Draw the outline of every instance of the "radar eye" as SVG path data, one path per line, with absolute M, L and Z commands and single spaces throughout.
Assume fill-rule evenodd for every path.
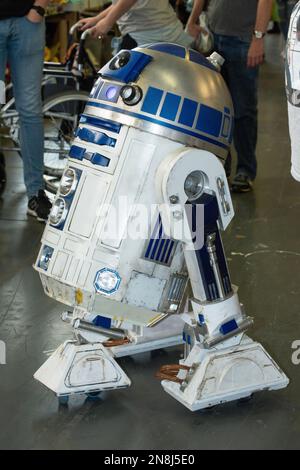
M 139 103 L 141 100 L 143 96 L 143 92 L 141 88 L 139 86 L 135 85 L 126 85 L 121 89 L 121 93 L 120 93 L 124 103 L 125 104 L 129 106 L 133 106 Z
M 131 54 L 130 56 L 130 52 L 126 51 L 119 53 L 114 59 L 113 59 L 109 65 L 109 68 L 112 70 L 118 70 L 122 68 L 127 65 L 130 60 Z

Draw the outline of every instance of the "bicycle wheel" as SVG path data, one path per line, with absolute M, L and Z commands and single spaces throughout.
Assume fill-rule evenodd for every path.
M 80 116 L 84 109 L 89 96 L 88 92 L 80 91 L 66 91 L 50 97 L 44 101 L 43 105 L 44 127 L 45 131 L 44 150 L 44 171 L 46 175 L 60 177 L 66 165 L 68 155 L 72 141 L 74 137 L 74 133 L 78 125 Z

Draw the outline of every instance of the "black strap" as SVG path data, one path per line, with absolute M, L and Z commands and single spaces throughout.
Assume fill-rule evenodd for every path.
M 137 43 L 129 34 L 127 34 L 124 36 L 123 37 L 119 47 L 120 50 L 125 49 L 129 50 L 134 48 L 137 47 L 138 44 Z

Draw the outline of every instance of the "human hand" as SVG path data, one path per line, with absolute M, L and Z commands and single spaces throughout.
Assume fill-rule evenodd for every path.
M 78 23 L 78 28 L 80 31 L 84 31 L 93 27 L 97 24 L 98 20 L 97 17 L 89 17 L 91 18 L 87 18 L 81 19 Z
M 255 67 L 261 65 L 264 61 L 264 40 L 262 39 L 253 38 L 248 52 L 247 65 L 249 67 Z
M 26 17 L 30 22 L 35 23 L 41 23 L 43 21 L 43 17 L 35 10 L 31 9 L 27 15 L 26 16 Z
M 100 38 L 103 36 L 104 36 L 112 29 L 113 25 L 105 19 L 103 19 L 99 21 L 98 22 L 95 26 L 91 28 L 91 36 L 94 38 Z
M 196 39 L 199 35 L 202 31 L 203 32 L 202 28 L 196 23 L 190 22 L 188 22 L 186 28 L 187 33 L 191 36 Z

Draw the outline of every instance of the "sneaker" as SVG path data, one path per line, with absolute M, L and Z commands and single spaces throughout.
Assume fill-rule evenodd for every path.
M 52 205 L 48 198 L 43 190 L 39 190 L 38 195 L 31 198 L 30 199 L 28 203 L 27 214 L 37 218 L 38 221 L 43 222 L 47 221 Z
M 233 180 L 231 187 L 231 191 L 238 193 L 243 193 L 251 191 L 253 187 L 253 184 L 249 176 L 248 176 L 244 174 L 237 174 Z

